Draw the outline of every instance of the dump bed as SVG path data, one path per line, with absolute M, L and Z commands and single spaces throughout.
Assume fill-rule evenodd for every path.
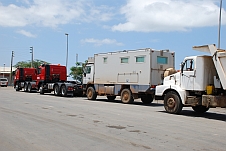
M 192 48 L 195 50 L 197 50 L 209 53 L 211 54 L 212 58 L 214 64 L 219 77 L 221 83 L 224 90 L 226 90 L 226 50 L 221 49 L 217 49 L 215 45 L 213 44 L 211 45 L 195 46 Z

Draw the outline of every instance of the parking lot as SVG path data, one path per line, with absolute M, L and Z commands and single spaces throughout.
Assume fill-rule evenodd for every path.
M 195 113 L 190 107 L 184 108 L 180 115 L 170 114 L 166 113 L 163 106 L 162 101 L 154 102 L 149 105 L 143 105 L 139 99 L 132 104 L 122 104 L 119 97 L 114 101 L 109 102 L 105 97 L 98 97 L 96 101 L 91 101 L 81 97 L 56 97 L 50 94 L 41 95 L 37 93 L 16 92 L 12 87 L 0 87 L 0 119 L 1 123 L 0 136 L 0 151 L 7 151 L 67 151 L 88 150 L 101 151 L 105 150 L 112 151 L 133 151 L 142 150 L 165 151 L 186 151 L 188 150 L 199 151 L 203 150 L 208 151 L 226 151 L 226 109 L 222 108 L 218 108 L 210 109 L 207 113 L 199 114 Z

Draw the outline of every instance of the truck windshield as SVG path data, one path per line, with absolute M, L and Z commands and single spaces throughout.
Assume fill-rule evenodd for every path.
M 91 72 L 91 66 L 87 66 L 86 65 L 85 70 L 84 72 L 88 74 L 92 73 Z

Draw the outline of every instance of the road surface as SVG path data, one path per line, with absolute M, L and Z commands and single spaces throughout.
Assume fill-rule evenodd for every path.
M 226 151 L 226 109 L 220 108 L 210 109 L 206 114 L 197 114 L 190 108 L 184 108 L 180 115 L 169 114 L 165 112 L 161 101 L 153 103 L 149 105 L 143 105 L 139 100 L 132 104 L 121 104 L 119 97 L 114 101 L 108 102 L 105 97 L 98 97 L 96 101 L 90 101 L 85 98 L 79 97 L 56 97 L 50 94 L 41 95 L 37 93 L 16 92 L 11 86 L 6 88 L 0 87 L 0 151 L 140 151 L 144 150 L 159 151 Z

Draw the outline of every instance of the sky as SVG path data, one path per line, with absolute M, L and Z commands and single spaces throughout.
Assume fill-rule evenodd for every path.
M 97 53 L 112 52 L 126 50 L 132 50 L 144 48 L 150 48 L 158 50 L 168 49 L 175 52 L 175 66 L 178 70 L 181 63 L 186 56 L 198 55 L 203 53 L 192 50 L 192 46 L 196 46 L 208 44 L 216 44 L 218 47 L 218 32 L 220 5 L 220 0 L 48 0 L 0 0 L 0 66 L 10 66 L 12 51 L 14 52 L 13 65 L 20 61 L 26 61 L 31 60 L 30 46 L 34 49 L 34 59 L 42 60 L 54 64 L 66 65 L 67 43 L 67 37 L 64 33 L 68 33 L 68 73 L 71 66 L 75 66 L 76 58 L 76 53 L 79 62 L 83 62 Z M 222 0 L 223 2 L 221 26 L 220 48 L 226 49 L 226 0 Z

